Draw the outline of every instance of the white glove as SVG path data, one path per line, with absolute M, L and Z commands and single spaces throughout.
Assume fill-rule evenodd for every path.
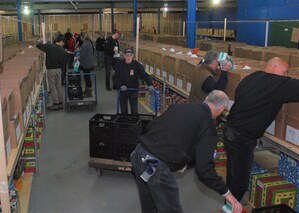
M 151 84 L 148 88 L 149 92 L 154 92 L 155 90 L 155 89 Z
M 116 45 L 113 50 L 114 52 L 118 52 L 118 47 Z
M 124 85 L 123 85 L 120 87 L 121 91 L 127 91 L 127 87 Z

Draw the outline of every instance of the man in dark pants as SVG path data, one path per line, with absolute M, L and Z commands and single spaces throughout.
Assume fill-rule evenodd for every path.
M 120 106 L 122 114 L 128 114 L 128 99 L 130 104 L 131 110 L 131 114 L 138 115 L 138 97 L 139 79 L 141 79 L 145 81 L 149 87 L 149 91 L 152 92 L 154 91 L 154 87 L 152 85 L 152 80 L 149 75 L 145 72 L 144 68 L 140 63 L 133 59 L 133 51 L 131 48 L 127 48 L 124 52 L 124 58 L 117 63 L 115 67 L 115 73 L 113 76 L 113 82 L 116 88 L 121 90 L 119 100 L 120 98 Z M 128 87 L 129 88 L 137 89 L 135 91 L 127 91 Z
M 257 139 L 261 138 L 267 128 L 275 118 L 283 104 L 290 102 L 299 102 L 299 80 L 287 77 L 288 64 L 280 58 L 275 57 L 268 61 L 264 71 L 257 71 L 251 74 L 242 80 L 237 87 L 235 93 L 235 101 L 227 118 L 227 122 L 224 129 L 224 141 L 228 159 L 227 172 L 227 185 L 233 194 L 240 202 L 248 187 L 251 167 L 253 161 L 254 155 L 253 151 L 257 143 Z
M 104 45 L 105 53 L 104 61 L 105 65 L 105 76 L 106 80 L 105 82 L 106 86 L 106 90 L 111 91 L 110 82 L 111 71 L 115 64 L 116 59 L 119 53 L 119 45 L 118 38 L 120 37 L 121 33 L 120 31 L 116 30 L 115 30 L 113 35 L 107 38 Z
M 226 200 L 232 204 L 233 213 L 241 212 L 242 208 L 241 204 L 234 198 L 220 176 L 216 173 L 213 156 L 217 143 L 216 139 L 217 135 L 214 120 L 228 106 L 228 97 L 224 92 L 217 90 L 213 90 L 207 97 L 203 104 L 176 104 L 172 105 L 160 116 L 154 119 L 149 125 L 148 132 L 140 137 L 140 143 L 131 154 L 131 160 L 136 182 L 138 187 L 141 203 L 142 213 L 183 213 L 179 198 L 179 190 L 173 172 L 177 171 L 184 168 L 188 162 L 193 161 L 197 162 L 195 167 L 199 180 L 206 185 L 225 197 Z
M 203 60 L 198 66 L 192 77 L 192 84 L 190 93 L 189 98 L 189 103 L 199 104 L 203 102 L 208 93 L 214 90 L 220 90 L 224 91 L 228 81 L 227 75 L 227 71 L 232 68 L 232 63 L 228 62 L 222 65 L 221 66 L 221 72 L 218 79 L 218 74 L 217 69 L 219 64 L 218 59 L 218 53 L 214 51 L 208 51 L 205 55 Z
M 58 36 L 55 40 L 55 44 L 48 43 L 44 44 L 40 43 L 37 44 L 36 47 L 46 53 L 46 61 L 47 75 L 49 86 L 50 91 L 53 104 L 47 108 L 49 109 L 47 110 L 56 110 L 63 109 L 63 95 L 61 83 L 61 70 L 67 60 L 67 54 L 65 50 L 63 49 L 64 41 L 65 41 L 63 37 L 62 36 Z

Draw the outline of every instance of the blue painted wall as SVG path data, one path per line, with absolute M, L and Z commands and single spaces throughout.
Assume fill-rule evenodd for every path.
M 199 28 L 211 28 L 222 29 L 224 25 L 224 18 L 227 18 L 227 29 L 236 29 L 237 24 L 236 26 L 237 13 L 236 9 L 226 8 L 216 8 L 216 9 L 205 11 L 201 11 L 197 12 L 198 29 Z
M 237 41 L 241 42 L 245 42 L 253 45 L 264 46 L 265 40 L 265 22 L 261 23 L 255 21 L 276 20 L 280 20 L 299 19 L 299 0 L 245 0 L 239 0 L 238 5 L 238 13 L 237 17 L 239 21 L 247 21 L 246 23 L 237 23 Z M 271 31 L 271 26 L 269 30 Z

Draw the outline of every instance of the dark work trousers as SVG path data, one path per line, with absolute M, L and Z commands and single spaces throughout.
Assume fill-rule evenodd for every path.
M 92 83 L 90 74 L 93 69 L 94 68 L 87 69 L 82 67 L 83 73 L 87 75 L 84 75 L 85 83 L 86 87 L 90 88 L 92 87 Z
M 129 100 L 131 110 L 131 114 L 136 115 L 138 114 L 138 91 L 123 91 L 125 92 L 120 91 L 119 101 L 120 103 L 121 114 L 128 114 L 128 102 Z
M 248 188 L 249 183 L 250 173 L 254 157 L 253 151 L 257 143 L 257 139 L 250 139 L 235 131 L 228 127 L 224 127 L 224 139 L 225 149 L 227 153 L 227 170 L 226 185 L 237 200 L 240 201 L 246 192 Z
M 131 161 L 133 169 L 135 180 L 136 181 L 139 193 L 141 204 L 142 213 L 183 213 L 183 211 L 180 203 L 178 186 L 174 176 L 170 169 L 166 164 L 159 160 L 159 164 L 156 168 L 156 171 L 150 178 L 147 183 L 139 176 L 147 169 L 147 164 L 142 162 L 142 158 L 144 158 L 149 155 L 155 158 L 154 156 L 141 147 L 141 145 L 137 145 L 135 149 L 131 154 Z
M 68 69 L 72 69 L 73 68 L 74 54 L 70 53 L 66 53 L 68 54 Z
M 61 79 L 62 83 L 61 81 L 62 85 L 65 85 L 65 81 L 67 69 L 67 61 L 61 69 Z
M 105 76 L 106 82 L 105 80 L 106 88 L 110 88 L 110 81 L 111 73 L 113 66 L 113 56 L 112 56 L 105 54 L 104 60 L 105 66 Z

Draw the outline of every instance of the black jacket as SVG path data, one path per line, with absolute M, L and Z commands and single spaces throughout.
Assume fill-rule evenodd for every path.
M 119 43 L 117 39 L 113 39 L 111 35 L 110 37 L 107 38 L 104 45 L 104 50 L 106 51 L 104 51 L 106 55 L 112 56 L 114 55 L 114 51 L 113 50 L 116 45 L 119 49 Z
M 118 89 L 123 85 L 127 86 L 129 88 L 138 88 L 139 86 L 139 79 L 144 80 L 147 84 L 148 85 L 152 85 L 152 80 L 150 76 L 145 72 L 144 68 L 140 63 L 135 60 L 134 60 L 129 64 L 125 63 L 125 59 L 121 59 L 115 66 L 115 73 L 112 78 L 113 80 L 114 86 Z
M 172 172 L 183 168 L 187 163 L 195 161 L 195 167 L 199 180 L 222 195 L 226 193 L 228 190 L 221 177 L 218 176 L 215 170 L 213 155 L 217 145 L 217 134 L 214 121 L 211 116 L 211 112 L 209 108 L 206 104 L 173 104 L 163 114 L 155 119 L 150 123 L 148 132 L 140 137 L 141 141 L 141 146 L 169 166 Z
M 60 45 L 48 43 L 44 44 L 40 43 L 36 45 L 36 47 L 46 53 L 46 68 L 49 69 L 54 69 L 63 68 L 67 60 L 67 54 L 65 50 Z
M 263 71 L 258 71 L 251 74 L 242 80 L 237 87 L 235 93 L 235 102 L 233 105 L 227 118 L 227 126 L 244 135 L 252 139 L 261 138 L 267 128 L 275 118 L 283 104 L 283 103 L 294 102 L 299 102 L 299 80 L 285 76 L 281 76 L 267 73 Z
M 105 38 L 98 37 L 96 41 L 96 51 L 104 51 Z

